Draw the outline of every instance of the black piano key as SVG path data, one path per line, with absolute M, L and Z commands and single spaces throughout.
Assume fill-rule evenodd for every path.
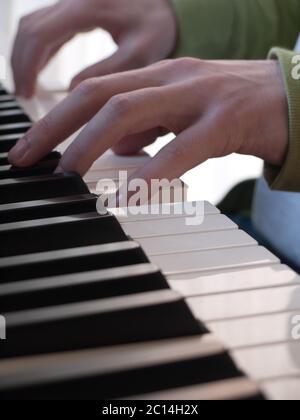
M 24 114 L 23 110 L 19 109 L 17 110 L 0 110 L 0 125 L 10 124 L 31 122 L 30 118 L 25 114 Z
M 22 137 L 22 133 L 16 133 L 14 134 L 4 135 L 0 135 L 0 153 L 7 153 L 14 147 L 18 140 Z
M 163 339 L 167 338 L 189 336 L 201 333 L 207 333 L 206 329 L 202 328 L 193 316 L 182 296 L 172 290 L 164 290 L 119 297 L 82 302 L 27 311 L 23 311 L 5 314 L 7 335 L 8 339 L 1 343 L 1 351 L 0 358 L 7 358 L 82 349 L 103 346 Z
M 41 176 L 26 178 L 12 179 L 0 180 L 0 204 L 7 204 L 28 201 L 40 200 L 44 199 L 60 197 L 71 195 L 88 194 L 89 190 L 83 181 L 81 177 L 73 173 L 64 173 L 64 174 L 45 176 Z
M 5 313 L 31 309 L 99 299 L 141 293 L 150 291 L 168 289 L 168 283 L 162 274 L 156 267 L 149 264 L 139 264 L 132 266 L 72 274 L 71 275 L 59 276 L 0 285 L 0 305 L 1 311 Z
M 0 284 L 22 281 L 30 279 L 42 278 L 83 272 L 131 265 L 144 263 L 148 263 L 149 261 L 144 252 L 138 244 L 133 241 L 124 242 L 69 249 L 5 258 L 0 258 Z
M 0 136 L 8 135 L 13 134 L 24 134 L 32 127 L 32 123 L 30 122 L 18 122 L 20 123 L 2 124 L 0 126 Z
M 61 157 L 60 153 L 56 152 L 52 152 L 45 157 L 39 162 L 35 165 L 30 167 L 22 168 L 11 166 L 8 161 L 8 154 L 0 154 L 0 175 L 0 179 L 19 178 L 26 178 L 34 176 L 45 175 L 53 174 L 59 163 Z M 3 161 L 3 166 L 1 163 Z
M 0 85 L 0 96 L 3 95 L 7 94 L 8 93 L 3 84 L 1 82 Z
M 43 175 L 49 175 L 53 174 L 57 167 L 60 160 L 55 161 L 53 160 L 46 161 L 48 160 L 44 160 L 33 166 L 24 168 L 15 167 L 10 165 L 0 166 L 0 180 L 7 179 L 16 178 L 14 179 L 21 178 L 26 178 Z
M 49 175 L 53 174 L 57 166 L 53 165 L 53 162 L 44 162 L 43 164 L 39 164 L 32 167 L 22 168 L 14 167 L 10 165 L 4 166 L 0 166 L 0 179 L 23 178 L 27 178 L 32 176 Z
M 18 361 L 13 359 L 0 361 L 0 399 L 51 400 L 63 399 L 78 400 L 100 400 L 117 399 L 154 392 L 199 384 L 206 384 L 228 379 L 243 377 L 241 373 L 223 347 L 209 335 L 166 340 L 155 342 L 117 346 L 106 348 L 40 356 L 29 358 L 23 358 Z M 6 374 L 11 371 L 11 375 Z
M 8 153 L 0 153 L 0 164 L 1 166 L 6 165 L 8 165 L 9 164 L 8 159 Z
M 48 161 L 52 161 L 55 163 L 56 163 L 60 160 L 61 156 L 62 155 L 58 152 L 55 151 L 48 154 L 43 158 L 39 161 L 41 162 Z M 8 154 L 8 152 L 4 152 L 6 153 L 0 153 L 0 166 L 2 166 L 9 165 Z
M 36 201 L 16 203 L 4 205 L 0 205 L 0 224 L 18 222 L 22 221 L 72 215 L 83 213 L 87 213 L 95 211 L 97 204 L 97 196 L 90 194 L 85 194 L 87 195 L 72 196 Z
M 53 218 L 33 220 L 28 221 L 4 224 L 0 225 L 0 257 L 5 257 L 57 250 L 62 249 L 125 241 L 128 239 L 114 215 L 109 214 L 101 216 L 96 212 L 83 214 Z

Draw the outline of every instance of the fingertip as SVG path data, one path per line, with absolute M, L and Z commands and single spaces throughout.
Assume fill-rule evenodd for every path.
M 10 151 L 8 155 L 8 159 L 11 164 L 15 166 L 19 166 L 22 162 L 29 149 L 28 144 L 28 143 L 24 137 L 22 137 Z

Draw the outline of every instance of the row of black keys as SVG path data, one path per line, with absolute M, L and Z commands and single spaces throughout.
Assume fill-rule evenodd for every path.
M 166 280 L 157 268 L 153 267 L 139 245 L 127 237 L 116 219 L 108 213 L 101 216 L 96 212 L 97 197 L 90 194 L 82 179 L 75 174 L 52 175 L 60 157 L 58 153 L 52 153 L 36 166 L 28 169 L 12 168 L 8 163 L 7 154 L 16 141 L 30 126 L 30 120 L 6 92 L 2 90 L 0 97 L 0 312 L 6 316 L 8 340 L 0 342 L 0 364 L 12 358 L 61 352 L 179 337 L 205 335 L 207 331 L 204 325 L 194 319 L 183 299 L 169 288 Z M 99 397 L 106 398 L 122 397 L 134 393 L 155 391 L 161 387 L 162 382 L 157 376 L 166 374 L 170 369 L 177 374 L 170 382 L 170 387 L 213 381 L 242 375 L 224 351 L 209 358 L 165 363 L 153 370 L 141 369 L 126 372 L 121 387 L 115 376 L 95 378 L 88 369 L 82 378 L 75 377 L 69 382 L 58 383 L 60 394 L 70 398 L 83 396 L 88 388 L 91 396 L 94 391 L 92 385 L 101 380 L 103 384 Z M 0 375 L 0 398 L 47 398 L 53 396 L 53 385 L 41 382 L 31 386 L 17 379 L 8 389 L 2 385 Z M 206 369 L 195 376 L 196 365 Z M 137 384 L 132 388 L 127 385 L 132 382 Z M 215 366 L 220 369 L 216 376 Z

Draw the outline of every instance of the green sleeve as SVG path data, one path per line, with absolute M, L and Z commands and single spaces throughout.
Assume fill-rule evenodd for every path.
M 171 0 L 177 16 L 179 32 L 177 48 L 174 56 L 185 56 L 200 57 L 206 59 L 254 59 L 265 58 L 270 48 L 276 45 L 287 48 L 294 48 L 300 27 L 300 0 Z
M 206 59 L 265 59 L 271 47 L 277 45 L 281 47 L 272 49 L 269 58 L 278 59 L 283 77 L 288 101 L 289 115 L 289 147 L 286 159 L 282 167 L 275 167 L 265 164 L 265 175 L 272 189 L 300 192 L 300 56 L 283 48 L 294 48 L 300 28 L 300 0 L 171 0 L 177 16 L 179 32 L 175 56 L 185 56 L 200 57 Z
M 290 51 L 279 48 L 273 48 L 269 54 L 269 58 L 274 59 L 278 59 L 281 69 L 284 81 L 288 101 L 289 115 L 289 143 L 288 152 L 284 163 L 282 167 L 276 167 L 265 164 L 265 176 L 272 189 L 290 191 L 300 192 L 300 64 L 300 55 Z

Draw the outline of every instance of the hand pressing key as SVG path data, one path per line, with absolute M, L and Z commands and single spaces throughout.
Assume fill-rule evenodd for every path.
M 111 147 L 119 154 L 134 153 L 153 142 L 162 133 L 170 132 L 175 133 L 176 138 L 159 152 L 147 165 L 134 174 L 132 178 L 143 178 L 149 183 L 151 179 L 166 179 L 173 180 L 209 158 L 221 157 L 235 152 L 257 156 L 274 165 L 282 165 L 286 154 L 288 142 L 288 107 L 279 65 L 276 61 L 204 61 L 196 59 L 185 58 L 161 62 L 146 68 L 88 80 L 82 83 L 26 134 L 12 150 L 9 155 L 10 162 L 21 167 L 34 164 L 82 126 L 87 124 L 62 157 L 58 171 L 74 171 L 84 175 L 96 159 Z

